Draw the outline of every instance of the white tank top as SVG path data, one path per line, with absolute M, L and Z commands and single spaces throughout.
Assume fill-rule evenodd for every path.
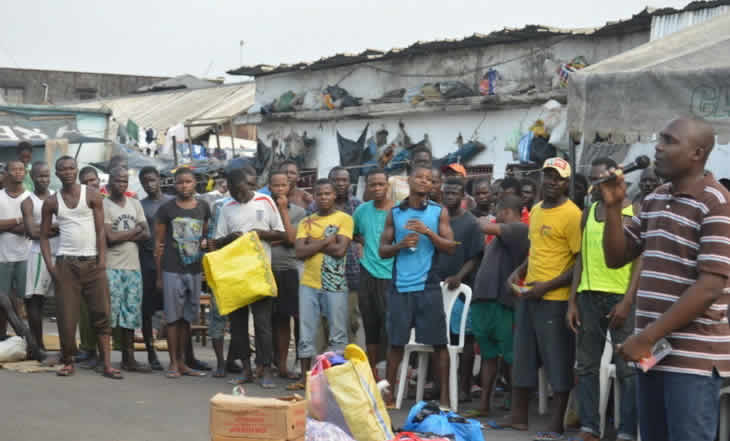
M 33 224 L 39 226 L 40 226 L 42 219 L 42 206 L 44 201 L 39 198 L 35 193 L 31 192 L 29 197 L 32 204 L 32 208 Z M 57 252 L 59 243 L 59 237 L 56 236 L 49 239 L 51 254 L 55 256 Z M 31 253 L 40 253 L 40 240 L 32 240 Z M 52 223 L 58 222 L 55 215 L 52 218 Z M 49 197 L 53 196 L 54 192 L 51 192 Z
M 57 218 L 60 230 L 60 241 L 57 256 L 96 256 L 97 252 L 96 235 L 93 214 L 93 210 L 87 206 L 87 189 L 85 185 L 81 185 L 79 201 L 77 207 L 73 209 L 68 208 L 65 204 L 60 191 L 56 194 L 58 205 L 58 211 Z

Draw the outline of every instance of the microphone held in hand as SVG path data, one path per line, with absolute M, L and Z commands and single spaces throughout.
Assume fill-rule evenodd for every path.
M 643 155 L 637 157 L 634 161 L 628 164 L 621 166 L 610 175 L 593 182 L 593 186 L 606 182 L 613 180 L 620 174 L 626 174 L 637 170 L 641 170 L 651 166 L 651 162 L 650 157 Z

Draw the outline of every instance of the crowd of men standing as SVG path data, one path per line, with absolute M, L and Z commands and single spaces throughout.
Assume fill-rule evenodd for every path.
M 49 165 L 39 162 L 29 166 L 29 146 L 19 146 L 19 160 L 9 161 L 0 200 L 0 329 L 7 317 L 16 332 L 27 338 L 30 356 L 43 361 L 42 301 L 54 288 L 61 347 L 59 376 L 73 376 L 79 316 L 86 364 L 115 380 L 123 376 L 109 362 L 112 328 L 117 330 L 124 371 L 163 370 L 153 347 L 152 315 L 163 309 L 170 360 L 166 377 L 203 376 L 206 366 L 192 354 L 191 327 L 199 318 L 203 254 L 226 246 L 248 231 L 258 234 L 278 285 L 278 297 L 263 299 L 222 317 L 213 301 L 208 329 L 218 361 L 212 375 L 240 374 L 239 382 L 256 381 L 262 388 L 275 388 L 274 375 L 293 380 L 288 389 L 304 389 L 300 375 L 286 368 L 293 321 L 301 372 L 307 372 L 318 352 L 345 349 L 362 323 L 368 356 L 373 368 L 386 352 L 386 378 L 393 386 L 413 329 L 417 342 L 432 345 L 436 399 L 448 407 L 448 345 L 460 332 L 444 311 L 442 285 L 456 291 L 464 284 L 472 289 L 465 349 L 461 359 L 460 397 L 469 399 L 475 345 L 481 355 L 480 402 L 472 417 L 488 417 L 492 412 L 491 392 L 500 373 L 511 387 L 510 416 L 492 425 L 521 430 L 528 429 L 528 404 L 542 367 L 553 392 L 551 422 L 536 440 L 565 440 L 563 419 L 573 390 L 581 422 L 579 440 L 599 440 L 598 374 L 606 342 L 615 350 L 616 375 L 622 389 L 619 439 L 634 440 L 640 427 L 643 440 L 714 440 L 717 423 L 719 387 L 730 372 L 730 330 L 727 319 L 727 279 L 730 272 L 730 194 L 704 168 L 715 142 L 712 128 L 701 120 L 676 119 L 659 134 L 655 167 L 642 172 L 637 199 L 628 201 L 623 176 L 597 184 L 619 166 L 609 158 L 597 158 L 590 166 L 590 204 L 569 198 L 570 163 L 554 157 L 543 164 L 541 183 L 509 177 L 494 183 L 477 179 L 468 195 L 463 168 L 433 169 L 431 153 L 423 148 L 412 152 L 406 176 L 390 176 L 380 168 L 366 172 L 365 203 L 352 196 L 349 170 L 337 166 L 313 185 L 313 196 L 297 188 L 298 168 L 292 161 L 278 164 L 258 191 L 256 171 L 247 166 L 228 170 L 220 188 L 203 198 L 197 194 L 194 172 L 182 166 L 175 173 L 175 196 L 163 195 L 157 169 L 143 168 L 138 176 L 148 197 L 139 201 L 128 192 L 129 174 L 122 159 L 111 165 L 109 185 L 100 189 L 94 169 L 77 171 L 75 159 L 63 155 L 54 165 L 62 189 L 51 194 Z M 666 340 L 673 351 L 645 374 L 632 365 L 649 356 L 655 343 Z M 150 366 L 134 360 L 134 331 L 142 327 Z M 17 316 L 9 293 L 25 298 L 29 328 Z M 249 314 L 254 319 L 255 369 L 250 365 Z M 224 329 L 229 318 L 232 339 L 224 356 Z M 386 392 L 385 403 L 392 405 L 395 397 Z M 454 316 L 466 306 L 459 299 Z

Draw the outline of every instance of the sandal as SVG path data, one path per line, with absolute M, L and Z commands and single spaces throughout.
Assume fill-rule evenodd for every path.
M 213 372 L 212 377 L 215 378 L 225 378 L 226 376 L 226 369 L 224 368 L 218 368 Z
M 56 375 L 62 377 L 69 377 L 74 375 L 75 371 L 75 370 L 73 365 L 63 365 L 56 373 Z
M 286 386 L 286 390 L 291 391 L 305 390 L 305 386 L 304 383 L 300 382 L 296 382 Z
M 181 373 L 182 376 L 202 377 L 205 377 L 207 374 L 204 372 L 195 369 L 191 369 Z
M 565 435 L 555 432 L 538 432 L 534 438 L 533 437 L 534 441 L 562 441 L 566 440 Z
M 178 371 L 174 370 L 168 370 L 165 374 L 166 378 L 171 379 L 178 379 L 182 376 L 181 375 Z
M 103 377 L 118 380 L 124 379 L 120 371 L 116 369 L 112 369 L 108 371 L 104 371 L 102 374 Z

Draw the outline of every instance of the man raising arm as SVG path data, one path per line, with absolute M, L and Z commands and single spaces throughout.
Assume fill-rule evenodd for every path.
M 660 132 L 655 151 L 655 174 L 667 182 L 645 198 L 640 216 L 627 226 L 622 223 L 621 207 L 626 193 L 626 185 L 622 175 L 601 185 L 606 211 L 606 223 L 603 238 L 603 250 L 609 267 L 621 267 L 641 254 L 641 269 L 636 297 L 636 332 L 619 347 L 619 354 L 629 361 L 638 361 L 650 356 L 654 344 L 664 338 L 671 344 L 671 352 L 647 372 L 637 374 L 639 426 L 642 440 L 689 440 L 708 441 L 715 440 L 719 407 L 719 391 L 724 377 L 730 376 L 730 329 L 723 314 L 730 300 L 727 292 L 730 269 L 730 195 L 704 168 L 714 145 L 714 130 L 705 121 L 684 118 L 673 121 Z

